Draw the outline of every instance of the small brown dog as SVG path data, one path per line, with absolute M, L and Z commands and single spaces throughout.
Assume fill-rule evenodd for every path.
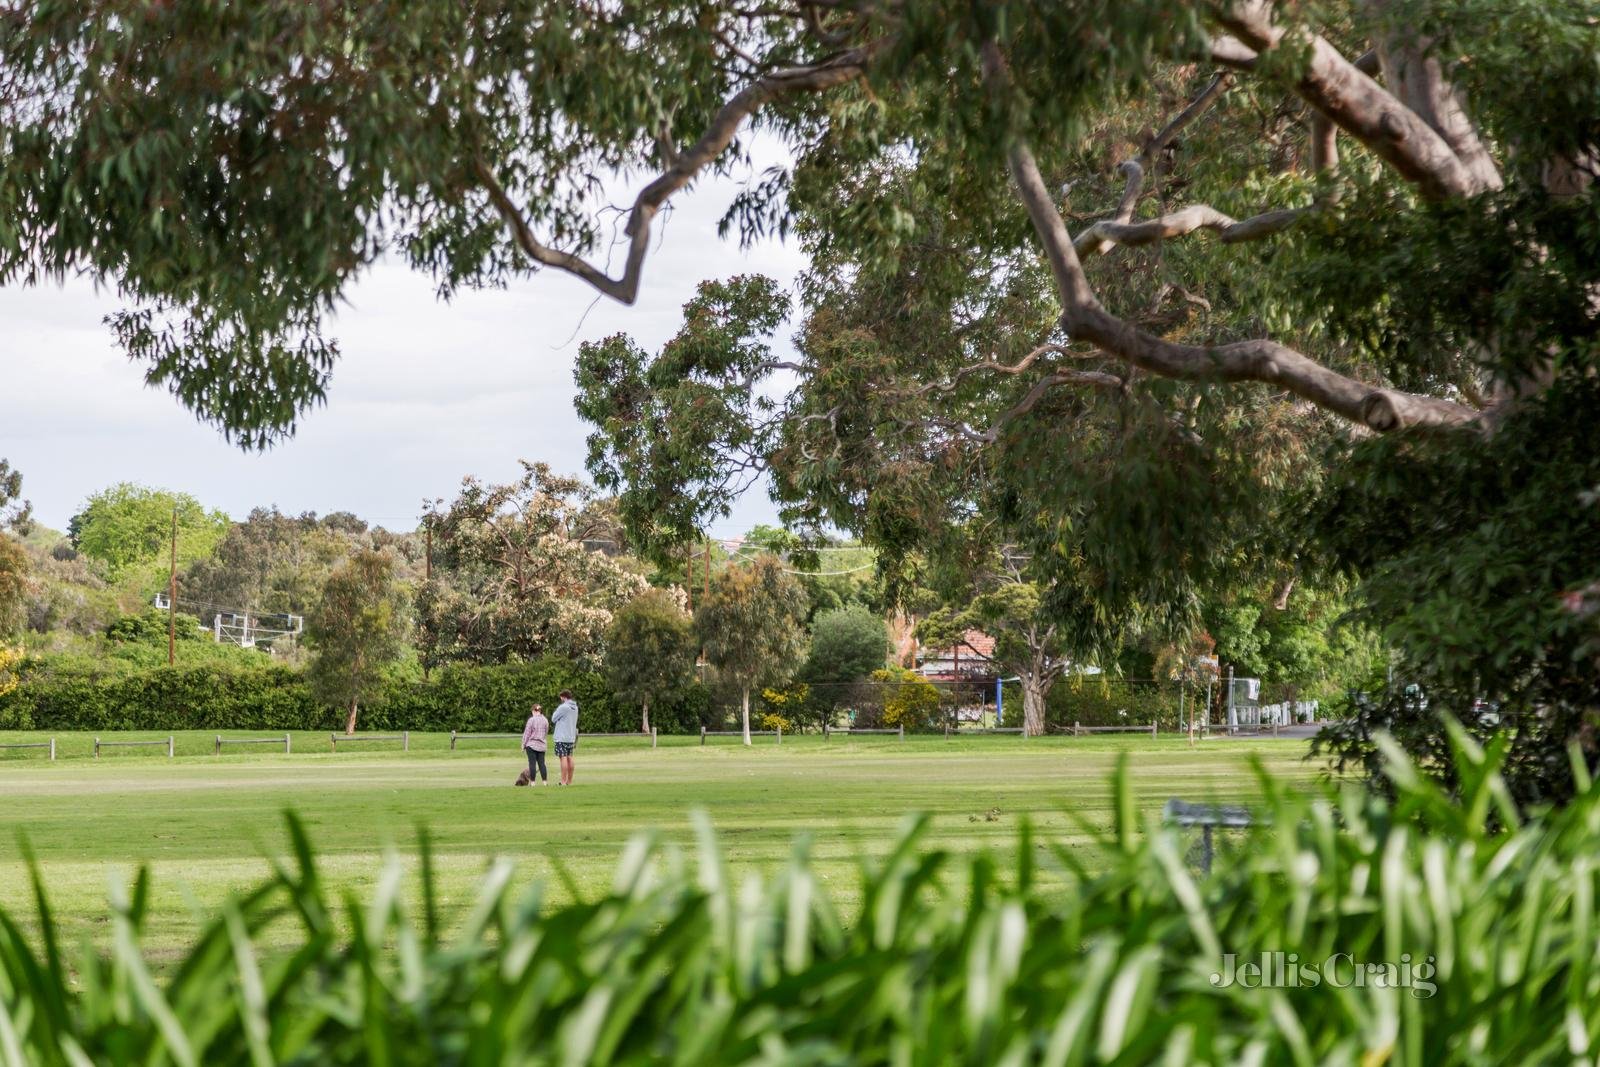
M 531 785 L 531 780 L 528 771 L 523 770 L 517 778 L 514 784 L 515 786 L 522 787 Z

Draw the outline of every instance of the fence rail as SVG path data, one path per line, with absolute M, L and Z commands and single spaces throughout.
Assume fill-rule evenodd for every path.
M 643 740 L 648 737 L 652 748 L 657 747 L 658 731 L 653 726 L 647 735 L 642 731 L 610 732 L 580 732 L 579 740 L 590 738 L 609 738 L 614 739 L 618 738 Z
M 978 734 L 1014 734 L 1026 737 L 1025 729 L 1021 727 L 977 727 L 964 729 L 959 727 L 953 729 L 947 724 L 944 730 L 945 739 L 955 736 Z
M 451 730 L 450 750 L 455 751 L 458 740 L 499 739 L 513 739 L 521 741 L 522 733 L 460 732 Z
M 580 740 L 587 738 L 630 738 L 642 740 L 648 738 L 653 749 L 658 746 L 658 730 L 653 726 L 648 735 L 641 731 L 580 733 Z M 502 739 L 521 740 L 522 733 L 459 732 L 451 730 L 450 750 L 455 750 L 459 740 Z
M 703 748 L 706 743 L 706 738 L 714 736 L 744 736 L 744 730 L 721 730 L 711 731 L 702 726 L 701 731 L 701 743 Z M 749 730 L 749 736 L 775 736 L 777 744 L 781 745 L 783 732 L 780 728 L 773 730 Z
M 409 752 L 409 731 L 407 730 L 398 735 L 367 735 L 351 734 L 341 735 L 337 733 L 330 733 L 330 746 L 333 751 L 337 752 L 337 743 L 341 741 L 350 742 L 402 742 L 403 750 Z
M 122 747 L 143 747 L 166 746 L 168 758 L 175 757 L 174 738 L 172 734 L 164 740 L 103 741 L 97 735 L 94 739 L 93 752 L 94 758 L 99 758 L 101 748 Z
M 1148 732 L 1151 737 L 1156 737 L 1158 729 L 1157 721 L 1153 720 L 1147 726 L 1142 725 L 1110 726 L 1083 726 L 1078 722 L 1073 722 L 1072 733 L 1074 737 L 1084 734 L 1107 733 Z
M 221 756 L 224 744 L 283 744 L 285 754 L 291 754 L 292 738 L 291 734 L 286 732 L 281 738 L 276 737 L 262 738 L 226 738 L 220 735 L 216 735 L 215 742 L 215 754 Z
M 846 735 L 862 734 L 885 735 L 897 735 L 899 739 L 903 741 L 905 737 L 905 729 L 903 723 L 894 728 L 861 728 L 853 727 L 842 729 L 832 727 L 825 723 L 823 727 L 823 735 L 825 742 L 834 733 L 842 733 Z
M 47 742 L 20 742 L 0 744 L 0 750 L 13 749 L 24 749 L 47 748 L 49 752 L 49 759 L 53 761 L 56 759 L 56 739 L 52 736 Z
M 1211 724 L 1204 729 L 1209 733 L 1234 734 L 1267 734 L 1274 737 L 1279 736 L 1280 724 L 1274 722 L 1266 724 Z

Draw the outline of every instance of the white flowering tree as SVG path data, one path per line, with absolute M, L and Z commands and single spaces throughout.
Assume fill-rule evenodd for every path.
M 597 664 L 614 611 L 644 592 L 648 585 L 639 568 L 622 555 L 610 507 L 578 479 L 553 474 L 547 465 L 523 462 L 524 475 L 511 485 L 487 486 L 469 477 L 449 509 L 431 515 L 432 568 L 418 599 L 421 655 L 428 666 L 451 661 L 493 663 L 557 653 L 589 666 Z

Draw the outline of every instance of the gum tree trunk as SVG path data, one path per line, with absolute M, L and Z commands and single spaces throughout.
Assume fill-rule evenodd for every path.
M 742 720 L 743 742 L 746 747 L 751 745 L 749 701 L 750 688 L 745 686 L 742 690 Z
M 641 732 L 647 735 L 650 733 L 649 700 L 647 696 L 642 702 L 642 721 Z
M 352 735 L 355 731 L 358 714 L 358 701 L 352 698 L 349 704 L 347 718 L 345 726 L 345 731 L 347 735 Z
M 1038 676 L 1030 673 L 1024 673 L 1021 677 L 1024 711 L 1024 731 L 1026 736 L 1042 736 L 1045 732 L 1045 718 L 1048 687 Z

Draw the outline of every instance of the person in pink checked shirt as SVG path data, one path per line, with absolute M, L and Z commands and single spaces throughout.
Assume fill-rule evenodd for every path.
M 529 769 L 529 785 L 547 783 L 546 756 L 547 741 L 550 725 L 548 718 L 544 715 L 541 705 L 535 704 L 525 726 L 522 737 L 522 743 L 528 759 Z

